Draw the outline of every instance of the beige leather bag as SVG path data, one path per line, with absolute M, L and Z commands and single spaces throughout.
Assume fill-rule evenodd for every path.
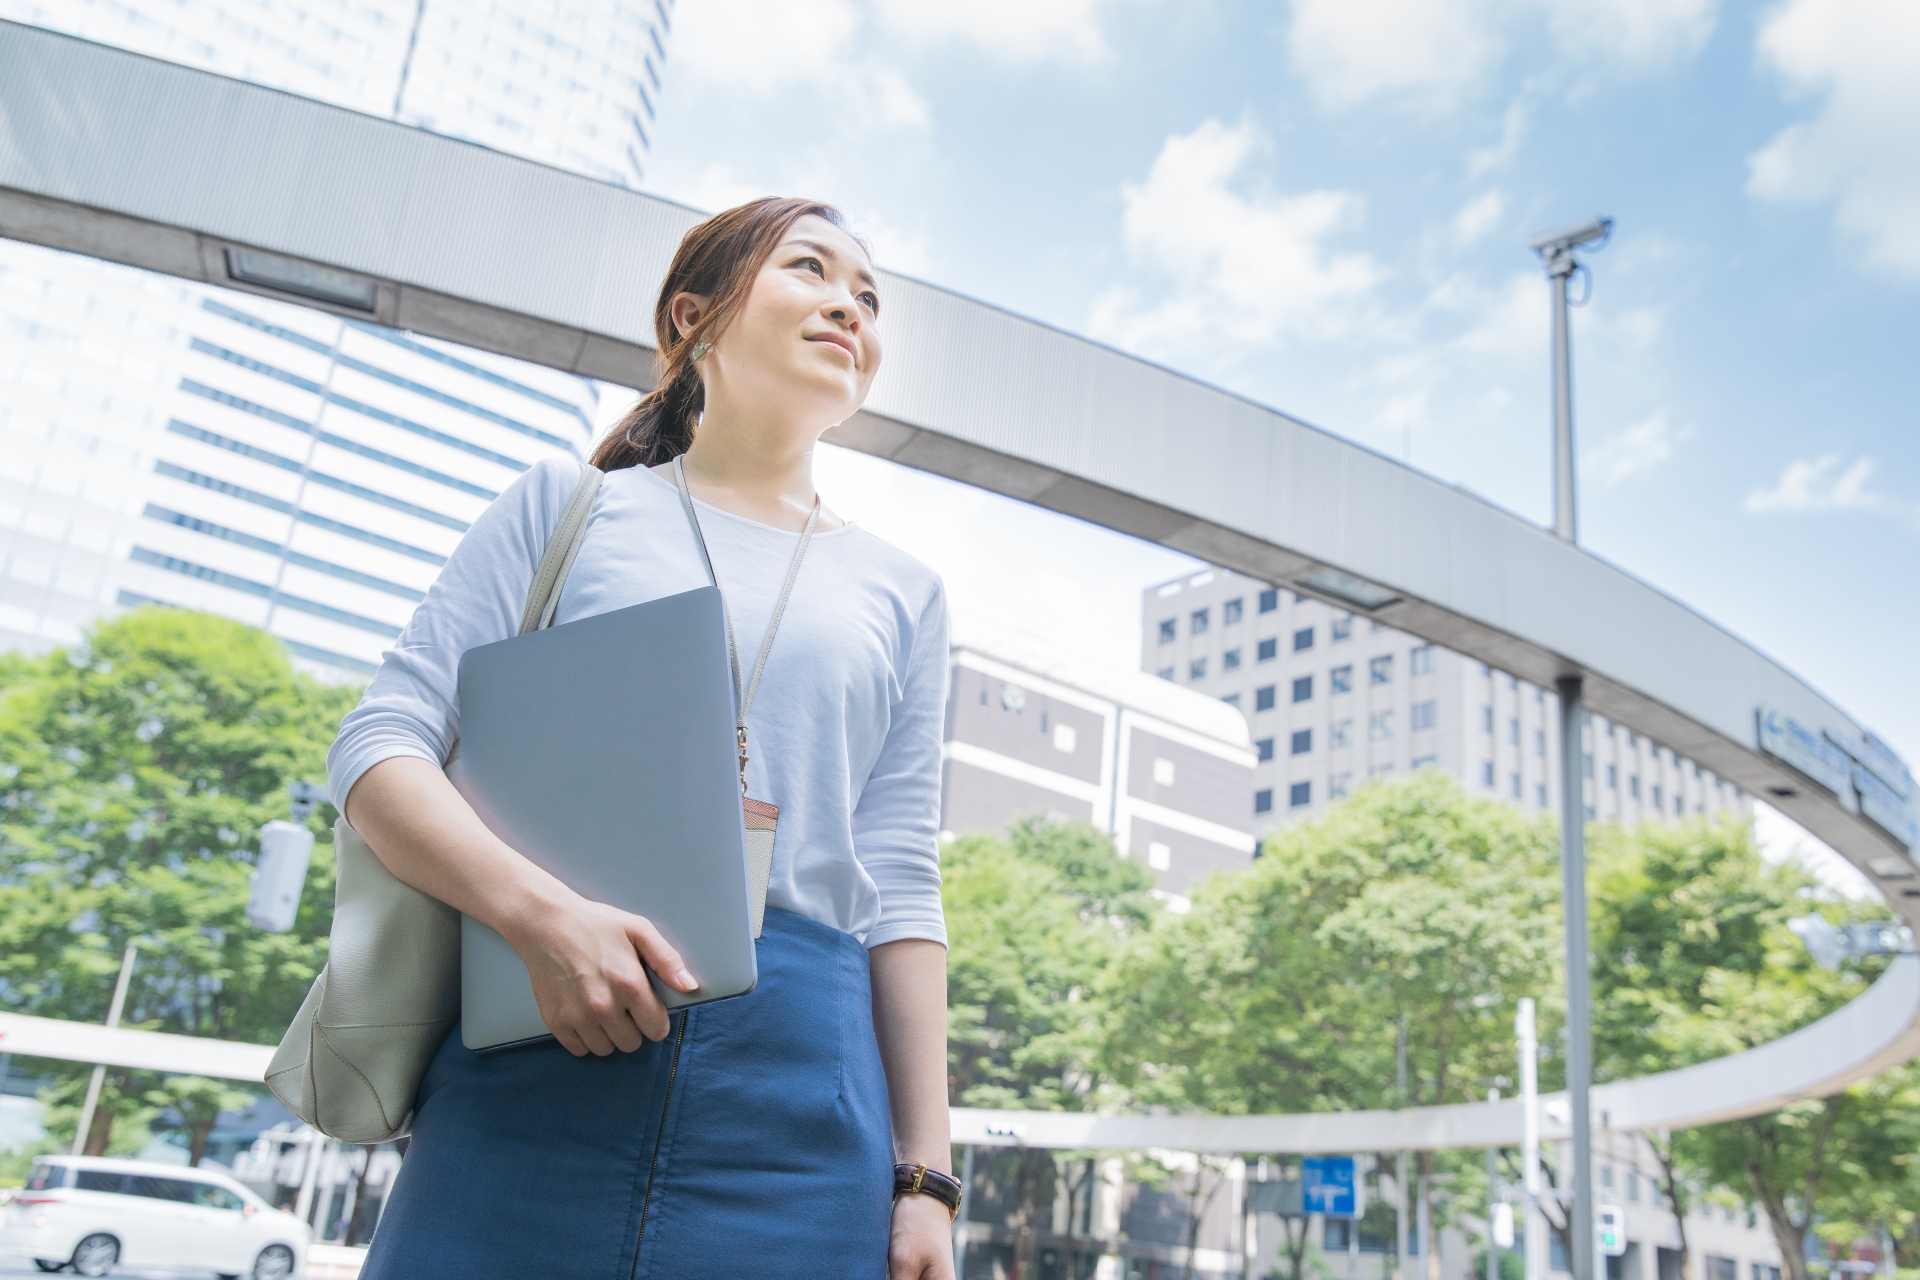
M 328 959 L 271 1060 L 264 1082 L 303 1121 L 331 1137 L 358 1144 L 386 1142 L 408 1133 L 418 1089 L 430 1062 L 458 1018 L 460 981 L 459 912 L 395 878 L 343 817 L 335 825 L 336 899 Z M 577 555 L 603 473 L 589 465 L 562 514 L 536 572 L 528 594 L 520 635 L 551 625 L 561 589 Z

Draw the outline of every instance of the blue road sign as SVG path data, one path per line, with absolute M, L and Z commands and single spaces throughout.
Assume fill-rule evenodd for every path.
M 1351 1156 L 1312 1156 L 1302 1159 L 1302 1198 L 1305 1211 L 1340 1218 L 1356 1218 L 1363 1215 L 1365 1209 L 1364 1192 L 1356 1176 L 1356 1159 Z

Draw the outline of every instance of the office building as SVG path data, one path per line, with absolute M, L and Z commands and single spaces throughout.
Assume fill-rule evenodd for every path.
M 349 285 L 264 254 L 229 254 L 233 290 L 204 287 L 15 242 L 0 245 L 0 648 L 72 643 L 95 616 L 148 601 L 207 610 L 267 628 L 308 668 L 333 678 L 365 678 L 474 516 L 522 470 L 548 456 L 585 457 L 608 393 L 591 381 L 382 328 L 360 317 L 371 308 Z M 0 0 L 0 15 L 414 125 L 615 183 L 638 186 L 661 85 L 672 0 L 456 3 L 238 0 Z
M 1001 829 L 1024 816 L 1088 822 L 1114 835 L 1117 848 L 1155 871 L 1162 892 L 1179 904 L 1195 880 L 1216 869 L 1246 866 L 1254 852 L 1254 824 L 1244 802 L 1255 762 L 1243 720 L 1216 699 L 1129 671 L 1074 658 L 1018 633 L 958 627 L 951 651 L 950 694 L 943 757 L 943 830 L 950 835 Z
M 1501 798 L 1532 810 L 1558 814 L 1560 785 L 1558 700 L 1554 693 L 1346 609 L 1220 569 L 1209 569 L 1148 588 L 1143 593 L 1142 668 L 1164 681 L 1209 695 L 1239 710 L 1247 721 L 1258 759 L 1247 807 L 1261 831 L 1322 812 L 1365 780 L 1435 767 L 1456 776 L 1470 794 Z M 1594 715 L 1584 729 L 1586 805 L 1589 818 L 1629 823 L 1751 810 L 1740 789 L 1678 756 L 1670 747 Z

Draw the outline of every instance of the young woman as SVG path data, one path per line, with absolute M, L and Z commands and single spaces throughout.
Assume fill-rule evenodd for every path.
M 950 1207 L 934 1194 L 951 1169 L 946 1091 L 945 939 L 936 843 L 947 639 L 943 586 L 928 568 L 818 506 L 810 465 L 817 438 L 860 408 L 881 362 L 881 293 L 866 252 L 829 205 L 767 198 L 715 216 L 686 234 L 654 308 L 661 380 L 599 447 L 592 462 L 608 472 L 557 608 L 559 624 L 707 585 L 709 574 L 678 486 L 680 469 L 749 671 L 809 521 L 813 526 L 750 713 L 749 793 L 779 806 L 755 991 L 669 1016 L 649 986 L 643 966 L 684 991 L 696 982 L 648 920 L 580 897 L 491 834 L 440 771 L 458 735 L 455 674 L 465 649 L 514 635 L 536 565 L 582 470 L 561 460 L 537 464 L 478 518 L 344 725 L 328 760 L 334 801 L 394 875 L 497 930 L 526 962 L 553 1043 L 481 1057 L 449 1035 L 422 1086 L 410 1147 L 367 1263 L 367 1280 L 544 1276 L 621 1280 L 768 1275 L 950 1280 Z M 896 1164 L 925 1167 L 912 1188 L 896 1194 Z

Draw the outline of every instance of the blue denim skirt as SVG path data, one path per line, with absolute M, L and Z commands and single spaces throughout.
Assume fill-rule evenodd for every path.
M 364 1280 L 518 1280 L 533 1275 L 569 1280 L 734 1280 L 743 1275 L 885 1278 L 892 1195 L 893 1153 L 887 1090 L 873 1030 L 868 956 L 850 934 L 771 907 L 758 946 L 758 984 L 751 994 L 676 1013 L 668 1038 L 630 1053 L 577 1059 L 553 1042 L 482 1055 L 465 1049 L 455 1028 L 423 1081 L 411 1140 L 363 1269 Z

